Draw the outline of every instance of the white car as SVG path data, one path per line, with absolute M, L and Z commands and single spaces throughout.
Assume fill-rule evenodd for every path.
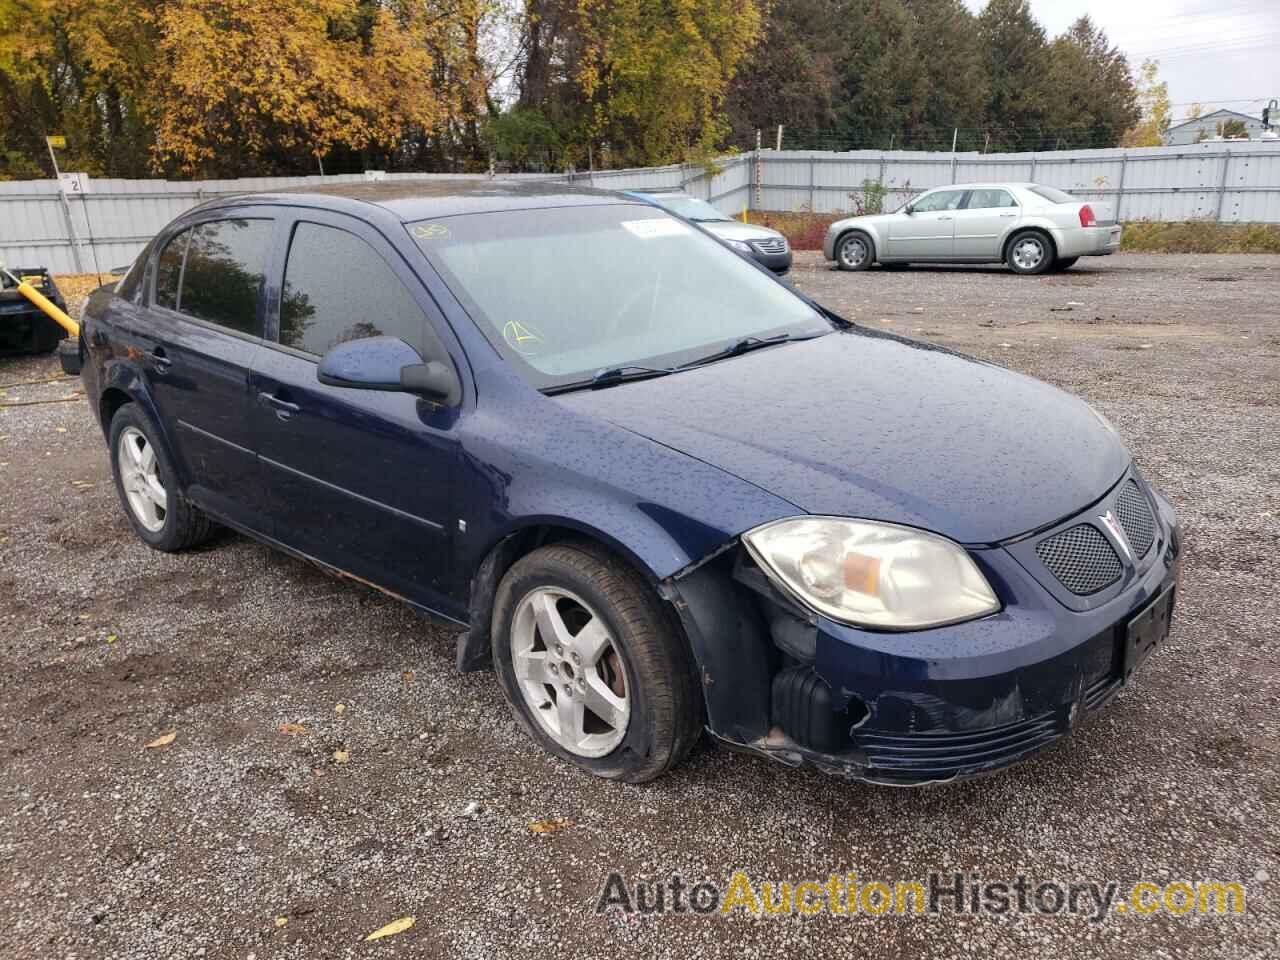
M 873 263 L 902 265 L 913 262 L 984 263 L 1005 262 L 1015 272 L 1029 275 L 1070 268 L 1081 256 L 1107 256 L 1119 248 L 1122 230 L 1109 203 L 1080 200 L 1063 191 L 1032 183 L 953 184 L 924 192 L 893 213 L 846 218 L 831 224 L 824 241 L 824 256 L 845 270 L 865 270 Z

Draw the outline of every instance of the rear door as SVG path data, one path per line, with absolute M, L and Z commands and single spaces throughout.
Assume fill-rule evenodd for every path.
M 266 533 L 271 523 L 255 509 L 255 491 L 261 480 L 254 452 L 248 373 L 262 343 L 265 326 L 266 287 L 275 221 L 263 211 L 245 210 L 232 217 L 213 215 L 166 238 L 161 248 L 145 313 L 150 342 L 140 359 L 177 457 L 190 498 L 227 519 Z
M 424 355 L 448 355 L 441 340 L 451 336 L 433 301 L 396 250 L 378 232 L 357 218 L 309 209 L 289 225 L 278 322 L 252 373 L 253 408 L 270 512 L 276 520 L 276 538 L 299 551 L 446 615 L 461 616 L 462 611 L 449 611 L 447 596 L 454 592 L 456 571 L 451 561 L 451 526 L 456 522 L 453 489 L 459 454 L 454 428 L 459 413 L 406 393 L 326 386 L 317 379 L 318 360 L 332 347 L 342 342 L 380 335 L 399 336 Z
M 927 194 L 914 203 L 910 214 L 900 213 L 890 223 L 888 234 L 888 254 L 891 259 L 945 260 L 953 257 L 955 212 L 962 204 L 966 190 L 941 190 Z
M 959 259 L 999 260 L 1003 238 L 1019 219 L 1020 208 L 1010 191 L 1000 188 L 970 190 L 964 207 L 955 212 L 954 254 Z

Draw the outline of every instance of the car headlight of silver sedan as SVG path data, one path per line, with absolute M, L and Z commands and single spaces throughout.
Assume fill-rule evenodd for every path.
M 958 623 L 994 612 L 1001 608 L 995 594 L 965 549 L 949 539 L 917 529 L 889 523 L 830 517 L 799 517 L 767 523 L 742 535 L 748 551 L 774 581 L 803 604 L 833 620 L 859 627 L 884 630 L 912 630 Z
M 745 241 L 733 239 L 725 239 L 724 242 L 734 249 L 742 253 L 751 254 L 752 250 L 751 246 Z

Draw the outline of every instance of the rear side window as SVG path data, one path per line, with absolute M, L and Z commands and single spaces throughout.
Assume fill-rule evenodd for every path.
M 378 253 L 361 238 L 340 229 L 304 222 L 297 225 L 289 250 L 281 308 L 280 344 L 320 356 L 337 344 L 352 340 L 383 335 L 401 338 L 421 352 L 429 336 L 426 317 L 404 285 Z
M 256 337 L 263 336 L 261 303 L 273 225 L 273 221 L 262 219 L 232 219 L 203 223 L 195 228 L 190 241 L 182 277 L 178 310 L 187 315 Z
M 114 290 L 116 296 L 127 301 L 136 301 L 149 256 L 154 246 L 154 241 L 147 245 L 131 265 L 126 273 L 117 283 Z
M 177 309 L 178 290 L 186 249 L 191 233 L 189 229 L 176 235 L 167 243 L 158 260 L 155 285 L 155 304 L 173 310 Z
M 970 192 L 970 198 L 967 204 L 967 209 L 983 209 L 1013 207 L 1016 205 L 1012 196 L 1008 191 L 1001 189 L 976 189 Z

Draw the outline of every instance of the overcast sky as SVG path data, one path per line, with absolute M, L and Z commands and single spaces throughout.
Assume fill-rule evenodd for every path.
M 1078 17 L 1087 13 L 1128 56 L 1133 68 L 1149 57 L 1160 60 L 1160 75 L 1168 84 L 1175 120 L 1182 117 L 1191 102 L 1201 102 L 1208 109 L 1224 107 L 1257 116 L 1269 98 L 1280 98 L 1280 0 L 1054 0 L 1030 0 L 1032 9 L 1050 37 L 1062 32 Z M 964 0 L 972 10 L 981 10 L 986 0 Z

